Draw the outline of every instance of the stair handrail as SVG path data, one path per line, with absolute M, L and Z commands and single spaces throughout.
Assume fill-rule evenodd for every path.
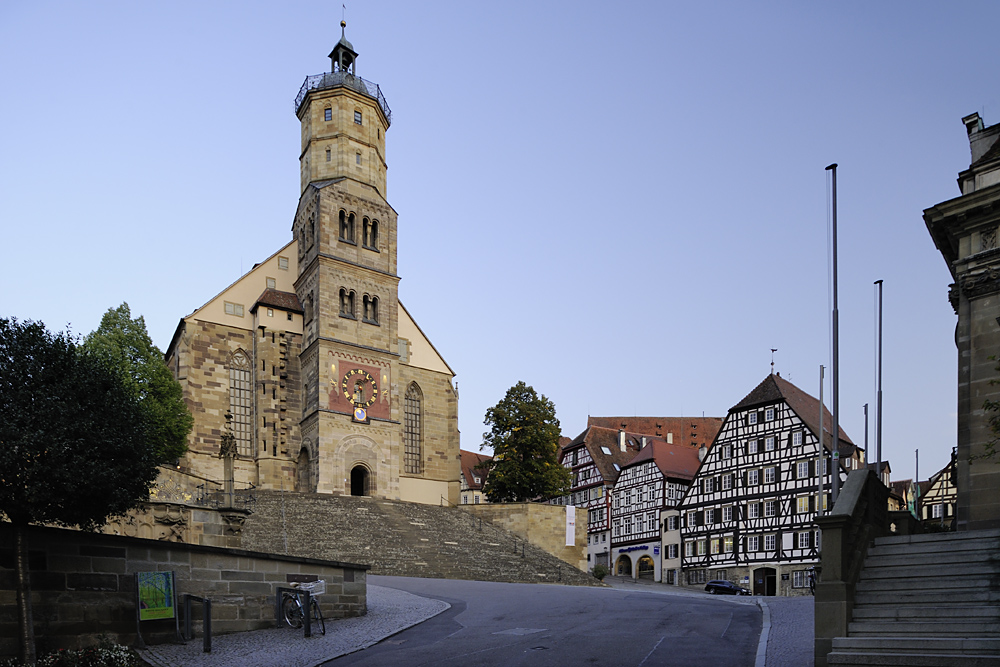
M 510 531 L 495 525 L 492 521 L 486 520 L 484 524 L 483 518 L 474 514 L 466 513 L 472 520 L 473 527 L 477 527 L 478 520 L 478 530 L 481 532 L 484 525 L 489 528 L 493 530 L 498 540 L 509 538 L 513 538 L 513 553 L 517 555 L 518 547 L 518 537 Z M 460 510 L 463 506 L 453 502 L 441 495 L 442 505 L 450 506 Z M 525 543 L 528 541 L 521 537 L 521 557 L 525 559 Z
M 889 533 L 888 489 L 873 471 L 865 469 L 851 471 L 831 512 L 814 518 L 821 531 L 820 570 L 815 589 L 814 622 L 815 626 L 814 667 L 827 667 L 827 655 L 832 651 L 833 638 L 848 636 L 848 626 L 852 620 L 856 585 L 860 576 L 868 549 L 873 540 Z

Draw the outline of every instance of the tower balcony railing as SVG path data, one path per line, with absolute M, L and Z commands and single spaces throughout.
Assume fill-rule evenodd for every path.
M 334 71 L 311 76 L 307 76 L 295 100 L 295 112 L 298 113 L 303 102 L 310 91 L 327 89 L 342 86 L 349 88 L 376 100 L 385 115 L 387 123 L 391 124 L 391 111 L 378 85 L 373 82 L 369 81 L 345 71 Z

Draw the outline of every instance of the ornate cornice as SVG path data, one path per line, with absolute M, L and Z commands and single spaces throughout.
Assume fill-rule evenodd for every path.
M 949 289 L 949 299 L 957 312 L 958 299 L 961 294 L 968 299 L 972 299 L 1000 292 L 1000 268 L 991 267 L 974 273 L 968 273 L 958 276 L 958 280 Z

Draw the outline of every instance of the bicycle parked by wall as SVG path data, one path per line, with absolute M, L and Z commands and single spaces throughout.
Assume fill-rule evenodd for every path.
M 325 636 L 325 622 L 318 603 L 316 596 L 325 594 L 326 590 L 325 580 L 319 580 L 315 582 L 292 584 L 292 586 L 302 591 L 308 591 L 310 595 L 310 605 L 311 631 Z M 303 602 L 304 596 L 300 593 L 294 593 L 283 591 L 282 596 L 281 611 L 286 622 L 291 628 L 300 629 L 303 625 L 306 611 Z

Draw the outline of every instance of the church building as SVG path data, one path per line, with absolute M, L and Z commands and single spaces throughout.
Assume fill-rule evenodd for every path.
M 356 75 L 357 52 L 343 34 L 330 55 L 332 71 L 307 77 L 294 103 L 301 126 L 300 168 L 301 193 L 293 219 L 291 241 L 180 321 L 165 355 L 195 419 L 187 454 L 177 463 L 179 472 L 195 480 L 223 481 L 224 465 L 219 456 L 222 435 L 232 432 L 236 443 L 235 486 L 369 496 L 435 504 L 458 501 L 460 481 L 459 431 L 454 373 L 398 299 L 397 214 L 387 201 L 385 144 L 392 114 L 379 86 Z

